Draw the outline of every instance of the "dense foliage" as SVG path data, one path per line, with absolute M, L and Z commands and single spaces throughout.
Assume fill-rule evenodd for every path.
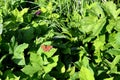
M 119 0 L 110 1 L 104 0 L 46 0 L 34 0 L 29 1 L 25 0 L 0 0 L 0 79 L 3 80 L 119 80 L 120 78 L 120 7 Z

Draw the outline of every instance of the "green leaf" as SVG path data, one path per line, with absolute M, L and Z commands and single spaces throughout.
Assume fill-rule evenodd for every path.
M 23 51 L 28 47 L 28 44 L 24 43 L 20 45 L 19 45 L 15 48 L 14 53 L 12 58 L 15 63 L 19 65 L 25 65 L 25 60 Z
M 2 34 L 3 28 L 3 26 L 0 22 L 0 36 Z
M 114 80 L 114 77 L 110 77 L 112 78 L 106 78 L 103 80 Z
M 33 53 L 31 51 L 30 56 L 30 63 L 33 65 L 38 65 L 39 67 L 43 65 L 43 61 L 41 56 L 39 54 Z
M 83 66 L 82 66 L 79 74 L 80 78 L 80 80 L 95 80 L 94 75 L 95 74 L 92 74 L 90 70 L 87 68 Z
M 43 68 L 43 62 L 42 58 L 39 54 L 33 53 L 31 51 L 30 56 L 30 64 L 26 65 L 25 67 L 21 69 L 23 73 L 24 72 L 26 74 L 31 76 L 37 72 L 40 71 L 40 75 L 41 74 L 44 72 L 42 66 Z
M 72 14 L 74 15 L 72 16 L 71 16 L 73 21 L 78 22 L 82 19 L 81 18 L 80 14 L 76 11 L 75 10 Z
M 109 36 L 109 42 L 113 47 L 117 49 L 120 48 L 120 32 L 116 33 L 111 33 Z
M 111 70 L 110 71 L 111 73 L 115 73 L 118 74 L 116 73 L 120 74 L 120 72 L 117 71 L 117 67 L 116 63 L 117 65 L 120 61 L 120 55 L 119 55 L 115 57 L 110 66 Z
M 106 22 L 106 18 L 102 18 L 98 20 L 95 24 L 94 26 L 93 24 L 93 27 L 92 30 L 93 28 L 92 32 L 93 32 L 91 36 L 95 36 L 99 35 L 104 26 Z
M 17 7 L 16 9 L 12 11 L 12 13 L 16 19 L 17 22 L 23 22 L 23 15 L 28 12 L 28 8 L 25 8 L 20 11 L 18 11 Z
M 21 69 L 23 73 L 24 72 L 26 74 L 31 76 L 39 70 L 35 68 L 31 65 L 26 65 L 25 67 Z
M 14 52 L 15 48 L 19 45 L 18 44 L 16 41 L 14 36 L 13 36 L 10 41 L 9 46 L 9 54 L 14 54 Z
M 101 35 L 102 36 L 98 36 L 96 39 L 95 41 L 94 39 L 94 44 L 93 44 L 95 47 L 95 51 L 99 51 L 104 49 L 105 39 L 105 35 Z
M 109 49 L 107 52 L 112 55 L 116 56 L 120 55 L 120 49 Z
M 90 7 L 90 12 L 88 13 L 96 15 L 97 17 L 101 17 L 101 18 L 105 17 L 105 16 L 104 12 L 101 6 L 98 2 L 95 2 L 91 4 Z
M 2 11 L 0 9 L 0 23 L 3 23 Z
M 48 74 L 47 73 L 44 77 L 44 80 L 56 80 L 56 79 Z
M 47 65 L 43 67 L 45 72 L 46 73 L 50 72 L 52 69 L 53 68 L 56 66 L 57 66 L 58 56 L 55 56 L 51 58 L 53 61 L 54 62 L 50 63 Z
M 51 15 L 53 8 L 51 0 L 47 6 L 48 13 L 50 13 Z
M 116 20 L 118 21 L 114 21 L 114 25 L 116 22 L 115 28 L 114 29 L 119 32 L 120 30 L 120 19 Z
M 84 17 L 83 20 L 82 18 L 80 22 L 83 32 L 90 33 L 93 29 L 94 25 L 95 26 L 98 19 L 96 16 L 87 16 L 89 17 Z
M 4 77 L 6 77 L 5 80 L 19 80 L 21 78 L 19 77 L 18 77 L 14 74 L 13 73 L 11 70 L 6 70 L 4 74 Z
M 109 33 L 111 33 L 111 32 L 116 25 L 116 21 L 112 19 L 111 20 L 110 18 L 109 23 L 106 28 Z
M 25 42 L 30 42 L 34 37 L 34 28 L 30 26 L 26 26 L 26 27 L 21 29 L 20 32 L 22 32 L 18 35 L 22 35 L 22 40 Z
M 103 3 L 103 7 L 106 12 L 108 15 L 109 16 L 114 18 L 115 19 L 116 19 L 118 15 L 117 14 L 116 8 L 117 8 L 115 3 L 112 2 L 114 1 L 105 1 L 107 2 Z
M 56 68 L 57 68 L 57 69 L 60 73 L 64 73 L 65 71 L 65 66 L 62 62 L 58 62 L 58 64 Z

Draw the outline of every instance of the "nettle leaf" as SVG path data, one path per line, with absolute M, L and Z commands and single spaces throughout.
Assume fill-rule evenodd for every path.
M 34 28 L 30 26 L 26 26 L 26 27 L 21 29 L 19 32 L 22 32 L 18 34 L 23 36 L 22 37 L 22 38 L 17 37 L 21 40 L 21 39 L 25 42 L 30 42 L 34 37 Z
M 120 9 L 117 10 L 117 15 L 119 15 L 120 13 Z
M 49 74 L 47 74 L 44 76 L 44 80 L 56 80 L 53 76 L 52 78 Z
M 99 63 L 100 62 L 102 61 L 101 56 L 101 51 L 105 50 L 104 49 L 105 39 L 105 35 L 100 35 L 102 36 L 98 36 L 94 42 L 94 44 L 93 44 L 95 48 L 94 55 L 94 56 L 98 57 L 94 60 Z
M 52 2 L 48 2 L 50 3 L 48 4 L 46 9 L 49 11 L 47 12 L 51 14 L 53 9 Z
M 112 78 L 106 78 L 103 80 L 114 80 L 114 77 L 110 77 Z
M 16 41 L 14 36 L 13 36 L 10 41 L 9 46 L 9 54 L 13 54 L 15 49 L 18 45 L 18 43 Z
M 12 11 L 12 13 L 15 17 L 17 22 L 23 22 L 23 15 L 28 12 L 28 8 L 25 8 L 20 11 L 18 11 L 17 7 L 16 9 Z
M 80 22 L 83 32 L 90 33 L 93 29 L 94 25 L 95 26 L 98 19 L 96 16 L 87 16 L 89 17 L 84 17 L 83 20 L 82 18 Z
M 116 19 L 118 15 L 117 14 L 117 9 L 116 11 L 117 8 L 115 3 L 112 2 L 114 1 L 105 1 L 107 2 L 103 3 L 103 8 L 108 15 L 109 16 L 114 18 L 115 19 Z
M 51 18 L 56 19 L 60 17 L 60 15 L 55 13 L 53 13 L 47 17 Z
M 109 49 L 107 52 L 112 55 L 116 56 L 120 55 L 120 49 Z
M 41 72 L 41 74 L 45 71 L 41 70 L 44 68 L 42 68 L 43 62 L 42 58 L 39 54 L 33 53 L 31 51 L 30 56 L 30 64 L 26 65 L 22 70 L 21 68 L 22 72 L 24 72 L 26 74 L 31 76 L 35 73 L 39 71 Z
M 82 65 L 80 72 L 79 71 L 80 80 L 95 80 L 94 75 L 95 74 L 92 74 L 90 70 L 87 68 L 83 66 Z
M 31 76 L 39 70 L 35 68 L 31 65 L 26 65 L 25 67 L 21 69 L 23 73 L 24 72 L 26 74 Z
M 120 19 L 119 19 L 113 23 L 116 23 L 115 28 L 114 28 L 116 31 L 120 31 Z
M 81 62 L 81 65 L 87 68 L 91 71 L 91 74 L 95 74 L 94 73 L 92 69 L 89 65 L 89 61 L 88 57 L 84 56 L 84 57 Z
M 110 18 L 109 23 L 106 27 L 106 29 L 110 34 L 111 32 L 116 25 L 116 21 L 112 19 L 111 20 Z
M 90 17 L 83 18 L 81 21 L 82 30 L 88 34 L 91 34 L 91 36 L 96 36 L 100 33 L 104 26 L 106 22 L 106 18 L 102 18 L 98 20 L 98 18 L 94 16 L 88 16 Z
M 93 28 L 92 33 L 93 31 L 92 36 L 96 36 L 100 33 L 104 26 L 106 22 L 106 18 L 102 18 L 98 20 L 94 26 L 93 24 Z
M 96 15 L 97 17 L 101 17 L 101 18 L 105 17 L 105 15 L 102 8 L 98 2 L 95 2 L 91 4 L 90 7 L 90 14 Z
M 20 80 L 20 75 L 19 77 L 14 74 L 13 73 L 11 70 L 6 70 L 4 74 L 4 77 L 6 77 L 5 80 Z
M 62 62 L 58 62 L 58 64 L 56 68 L 60 73 L 64 73 L 65 71 L 65 66 Z
M 12 58 L 15 63 L 19 65 L 25 65 L 25 63 L 24 52 L 23 52 L 28 46 L 28 44 L 24 43 L 22 44 L 17 46 L 14 51 L 13 56 Z
M 36 64 L 40 66 L 43 65 L 43 61 L 41 56 L 38 54 L 34 53 L 30 53 L 30 62 L 33 66 L 34 65 Z
M 95 41 L 94 39 L 94 44 L 93 44 L 95 47 L 95 51 L 103 50 L 104 49 L 105 39 L 105 35 L 100 35 L 102 36 L 98 36 L 96 39 Z
M 81 18 L 80 14 L 76 11 L 75 10 L 72 14 L 74 15 L 72 16 L 71 16 L 73 21 L 78 22 L 82 19 Z
M 3 24 L 0 23 L 0 36 L 2 34 L 3 28 Z
M 120 32 L 116 33 L 111 33 L 109 36 L 109 42 L 113 47 L 117 49 L 120 48 Z
M 56 66 L 57 66 L 58 59 L 58 55 L 55 56 L 51 58 L 53 61 L 47 65 L 43 67 L 45 72 L 46 73 L 50 72 L 52 69 L 53 68 Z
M 110 66 L 111 70 L 109 71 L 112 73 L 120 74 L 120 72 L 117 71 L 117 65 L 115 64 L 118 64 L 120 60 L 120 55 L 119 55 L 115 57 Z

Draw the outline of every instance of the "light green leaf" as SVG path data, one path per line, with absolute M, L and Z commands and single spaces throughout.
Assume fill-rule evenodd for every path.
M 38 65 L 39 67 L 43 65 L 43 61 L 41 56 L 38 54 L 30 52 L 30 63 L 33 65 Z
M 117 49 L 120 48 L 120 32 L 116 33 L 111 33 L 109 36 L 109 42 L 113 47 Z
M 53 14 L 49 15 L 49 19 L 50 18 L 56 19 L 60 17 L 60 15 L 55 13 L 51 13 Z
M 19 14 L 19 12 L 17 8 L 13 10 L 12 13 L 16 18 Z
M 78 22 L 82 19 L 81 18 L 80 14 L 76 11 L 75 10 L 72 14 L 74 15 L 72 16 L 71 16 L 73 21 Z
M 116 22 L 115 28 L 114 29 L 119 32 L 120 32 L 120 19 L 116 20 L 118 21 L 114 21 L 114 25 Z M 113 23 L 113 22 L 112 21 L 112 23 Z
M 43 62 L 42 57 L 38 54 L 30 52 L 30 64 L 26 65 L 22 70 L 21 68 L 22 72 L 24 72 L 26 74 L 31 76 L 35 73 L 39 71 L 41 75 L 43 72 L 44 72 L 42 66 L 43 66 Z
M 105 16 L 104 12 L 102 8 L 98 2 L 95 2 L 91 4 L 90 7 L 90 13 L 96 15 L 97 17 L 101 17 L 101 18 L 105 17 Z
M 25 60 L 23 51 L 28 47 L 28 44 L 24 43 L 20 45 L 19 45 L 15 48 L 14 53 L 12 58 L 15 63 L 19 65 L 25 65 Z
M 110 66 L 110 70 L 111 68 L 110 72 L 112 73 L 116 73 L 120 74 L 120 72 L 117 72 L 117 65 L 115 64 L 118 64 L 120 60 L 120 55 L 119 55 L 115 57 Z
M 105 35 L 100 35 L 102 36 L 98 36 L 96 39 L 95 41 L 94 39 L 94 44 L 93 44 L 95 47 L 95 51 L 103 50 L 104 49 L 105 39 Z
M 110 77 L 112 78 L 106 78 L 103 80 L 114 80 L 114 77 Z
M 116 25 L 116 21 L 112 19 L 111 20 L 110 18 L 109 23 L 106 28 L 109 33 L 111 33 L 111 32 Z
M 102 18 L 98 20 L 95 24 L 94 26 L 93 24 L 93 27 L 92 30 L 93 28 L 92 32 L 93 32 L 91 36 L 95 36 L 99 35 L 104 26 L 106 22 L 106 18 Z
M 56 66 L 57 66 L 58 56 L 53 56 L 55 57 L 52 57 L 53 62 L 48 64 L 49 65 L 47 65 L 43 67 L 45 72 L 46 73 L 50 72 L 52 69 L 53 68 Z
M 47 6 L 48 13 L 50 13 L 51 14 L 53 9 L 52 2 L 49 2 L 49 4 Z
M 3 26 L 0 22 L 0 36 L 2 34 L 3 28 Z
M 32 65 L 26 65 L 22 70 L 21 68 L 22 72 L 23 72 L 28 75 L 32 75 L 31 76 L 39 70 L 37 69 L 36 71 L 36 67 L 35 69 Z
M 2 11 L 0 9 L 0 23 L 3 23 Z
M 98 19 L 96 16 L 87 16 L 89 17 L 84 17 L 83 20 L 82 18 L 80 22 L 83 32 L 89 33 L 92 32 L 94 26 L 95 26 Z
M 64 73 L 65 71 L 65 66 L 62 62 L 58 62 L 57 70 L 61 73 Z
M 113 17 L 115 19 L 116 19 L 118 15 L 117 14 L 116 7 L 117 9 L 116 4 L 113 3 L 113 1 L 105 1 L 107 2 L 103 3 L 103 7 L 106 12 L 107 12 L 108 16 Z
M 17 22 L 23 22 L 23 16 L 26 12 L 27 14 L 28 8 L 25 8 L 20 11 L 18 11 L 17 7 L 16 9 L 12 11 L 12 13 L 15 17 Z
M 92 74 L 90 70 L 87 68 L 83 66 L 82 66 L 79 74 L 80 78 L 80 80 L 95 80 L 94 75 L 95 74 Z
M 116 56 L 120 55 L 120 49 L 109 49 L 107 52 L 112 55 Z
M 24 15 L 24 14 L 28 12 L 28 8 L 23 8 L 20 12 L 18 16 L 20 16 L 20 17 Z

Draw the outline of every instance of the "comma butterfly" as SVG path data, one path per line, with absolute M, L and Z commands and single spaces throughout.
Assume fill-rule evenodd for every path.
M 54 46 L 48 45 L 41 45 L 42 50 L 46 52 L 50 51 L 53 47 Z

